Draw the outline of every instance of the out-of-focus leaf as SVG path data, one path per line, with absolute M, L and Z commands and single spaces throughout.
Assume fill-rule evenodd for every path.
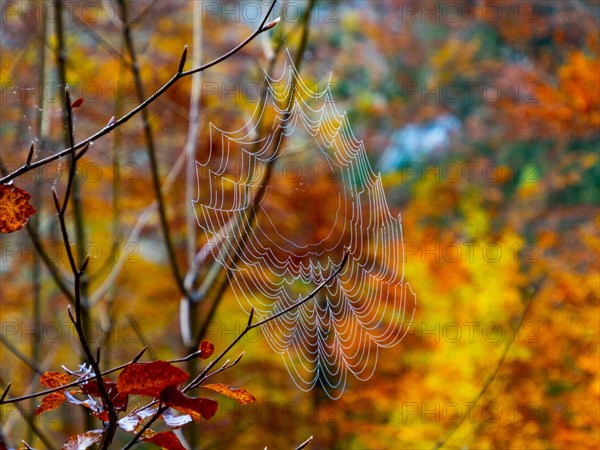
M 175 434 L 171 432 L 160 432 L 149 438 L 144 439 L 144 441 L 150 442 L 161 447 L 162 448 L 168 450 L 186 450 L 181 443 Z
M 218 407 L 218 403 L 212 400 L 203 398 L 193 398 L 187 396 L 174 387 L 173 386 L 163 389 L 160 397 L 161 401 L 167 405 L 183 413 L 188 414 L 192 417 L 194 421 L 199 422 L 201 417 L 207 420 L 211 419 L 215 414 Z
M 216 392 L 236 400 L 241 404 L 248 404 L 256 401 L 255 397 L 250 393 L 246 390 L 242 388 L 232 388 L 224 384 L 217 383 L 215 384 L 209 384 L 201 386 L 202 387 Z
M 212 342 L 205 340 L 201 342 L 200 347 L 201 352 L 202 352 L 200 356 L 201 358 L 206 359 L 210 357 L 214 352 L 214 346 Z
M 175 387 L 189 378 L 189 374 L 165 361 L 156 361 L 149 363 L 138 363 L 127 366 L 120 374 L 118 378 L 117 385 L 118 391 L 122 394 L 132 394 L 145 395 L 153 397 L 159 397 L 163 389 L 171 386 Z
M 62 405 L 66 398 L 63 392 L 59 391 L 60 392 L 54 392 L 47 395 L 43 398 L 41 404 L 36 408 L 35 415 L 38 415 L 42 413 L 56 408 Z
M 100 440 L 102 436 L 103 432 L 102 430 L 91 430 L 81 434 L 74 436 L 69 437 L 66 442 L 62 449 L 65 450 L 84 450 Z
M 72 108 L 76 108 L 80 107 L 83 103 L 84 99 L 82 98 L 78 98 L 71 104 Z
M 34 208 L 27 201 L 32 197 L 28 192 L 13 185 L 0 185 L 0 232 L 5 233 L 11 233 L 24 227 L 30 216 L 36 212 Z

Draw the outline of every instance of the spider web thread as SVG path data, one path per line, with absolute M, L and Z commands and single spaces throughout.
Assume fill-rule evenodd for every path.
M 404 281 L 404 258 L 401 219 L 390 214 L 380 177 L 371 167 L 363 143 L 354 136 L 347 116 L 337 110 L 329 81 L 322 91 L 314 91 L 301 79 L 289 56 L 281 76 L 276 79 L 266 74 L 267 91 L 265 101 L 259 103 L 250 120 L 240 129 L 228 132 L 210 124 L 211 149 L 205 161 L 197 163 L 199 194 L 194 203 L 198 223 L 212 241 L 227 243 L 210 247 L 213 257 L 230 272 L 230 284 L 239 303 L 247 313 L 253 308 L 258 321 L 298 303 L 304 295 L 297 286 L 315 286 L 327 279 L 340 264 L 342 248 L 349 247 L 349 259 L 342 272 L 311 301 L 264 325 L 262 330 L 271 348 L 282 356 L 291 378 L 300 389 L 307 391 L 319 384 L 328 396 L 335 399 L 342 395 L 349 373 L 360 380 L 368 380 L 375 371 L 379 348 L 396 345 L 404 338 L 415 311 L 416 297 L 408 283 Z M 264 201 L 260 203 L 256 224 L 250 223 L 248 213 L 262 177 L 261 168 L 277 159 L 293 155 L 293 146 L 283 144 L 299 133 L 307 135 L 319 158 L 338 181 L 337 207 L 330 233 L 318 241 L 302 244 L 279 231 L 280 214 L 264 206 L 276 188 L 276 183 L 269 187 Z M 268 105 L 273 116 L 270 129 L 259 138 L 258 124 L 263 120 Z M 200 171 L 208 172 L 207 180 L 201 180 Z M 236 171 L 231 169 L 232 160 L 237 161 Z

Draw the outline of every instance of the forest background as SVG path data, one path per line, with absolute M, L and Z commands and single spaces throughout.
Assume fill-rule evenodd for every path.
M 189 130 L 190 98 L 199 95 L 197 155 L 209 152 L 209 121 L 228 131 L 242 127 L 255 108 L 268 62 L 265 56 L 282 42 L 292 55 L 301 44 L 302 29 L 309 29 L 300 75 L 321 90 L 331 71 L 333 97 L 339 110 L 347 112 L 355 135 L 364 141 L 372 167 L 380 171 L 391 212 L 402 214 L 406 275 L 418 297 L 417 311 L 405 340 L 395 347 L 381 350 L 376 374 L 366 383 L 351 379 L 342 398 L 332 402 L 318 390 L 307 393 L 298 390 L 258 330 L 245 336 L 235 350 L 246 352 L 240 365 L 220 376 L 222 382 L 248 389 L 258 401 L 248 406 L 224 399 L 215 417 L 202 425 L 202 448 L 291 448 L 313 435 L 313 449 L 430 448 L 447 439 L 447 448 L 598 448 L 600 424 L 599 344 L 600 48 L 598 34 L 600 3 L 593 1 L 317 1 L 303 23 L 309 2 L 289 0 L 277 5 L 271 19 L 281 16 L 281 22 L 226 61 L 202 73 L 199 91 L 193 92 L 191 78 L 180 81 L 148 108 L 173 253 L 181 268 L 190 267 L 190 245 L 199 249 L 207 240 L 199 229 L 190 234 L 190 190 L 185 181 L 185 149 Z M 134 240 L 130 234 L 155 197 L 142 118 L 137 117 L 93 145 L 78 163 L 81 224 L 75 253 L 91 255 L 86 283 L 92 294 L 122 260 L 121 268 L 90 313 L 90 341 L 103 346 L 102 364 L 108 368 L 129 360 L 146 344 L 151 357 L 167 360 L 187 354 L 180 335 L 180 294 L 157 214 L 152 213 Z M 32 194 L 33 214 L 27 230 L 1 235 L 2 389 L 12 380 L 12 396 L 38 389 L 39 371 L 60 370 L 61 363 L 73 369 L 81 362 L 76 336 L 67 314 L 65 294 L 57 281 L 68 271 L 67 254 L 61 246 L 50 188 L 65 184 L 60 160 L 18 177 L 14 183 Z M 64 148 L 62 88 L 54 54 L 58 45 L 51 3 L 2 1 L 0 142 L 3 169 L 9 172 L 22 165 L 33 142 L 38 159 Z M 173 75 L 185 44 L 205 63 L 228 51 L 257 28 L 270 4 L 261 2 L 207 2 L 128 2 L 130 30 L 145 95 L 154 92 Z M 83 139 L 140 103 L 118 9 L 114 2 L 68 1 L 63 4 L 65 72 L 73 97 L 84 99 L 76 114 L 75 134 Z M 271 198 L 271 207 L 298 214 L 297 234 L 319 233 L 310 210 L 330 211 L 328 189 L 316 170 L 299 174 L 311 182 L 293 198 Z M 204 334 L 220 351 L 244 329 L 247 319 L 230 291 L 226 291 Z M 35 417 L 35 422 L 54 443 L 80 432 L 87 417 L 71 405 Z M 11 443 L 38 439 L 14 404 L 2 406 L 2 430 Z M 274 174 L 293 183 L 299 175 L 283 163 Z M 38 403 L 25 403 L 23 414 L 31 416 Z M 201 305 L 199 315 L 209 316 L 209 305 Z

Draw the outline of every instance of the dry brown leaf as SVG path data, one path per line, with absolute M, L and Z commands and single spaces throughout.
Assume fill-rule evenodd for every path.
M 246 390 L 242 388 L 232 388 L 224 384 L 217 383 L 215 384 L 209 384 L 201 386 L 202 387 L 224 395 L 237 401 L 241 404 L 248 404 L 256 401 L 255 397 L 250 393 Z
M 28 203 L 31 195 L 26 191 L 13 185 L 0 185 L 0 232 L 5 233 L 11 233 L 24 227 L 30 216 L 36 212 L 32 205 Z
M 47 395 L 43 398 L 41 404 L 36 408 L 35 415 L 38 415 L 42 413 L 56 408 L 62 405 L 65 401 L 66 397 L 62 391 L 57 391 L 59 392 L 54 392 Z

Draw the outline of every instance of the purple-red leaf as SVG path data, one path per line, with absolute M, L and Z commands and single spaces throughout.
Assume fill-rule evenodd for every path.
M 186 450 L 177 437 L 174 433 L 170 432 L 163 432 L 155 434 L 151 437 L 143 439 L 144 441 L 153 443 L 167 450 Z
M 173 408 L 185 414 L 189 414 L 198 423 L 202 417 L 207 420 L 211 419 L 216 413 L 218 406 L 217 402 L 209 399 L 188 397 L 173 386 L 163 389 L 160 397 L 161 401 L 168 406 Z
M 128 403 L 128 395 L 120 392 L 117 387 L 117 384 L 108 378 L 103 378 L 105 388 L 112 402 L 114 407 L 117 412 L 126 410 Z M 96 397 L 102 398 L 98 386 L 97 380 L 95 379 L 87 382 L 81 385 L 82 393 Z M 106 409 L 107 405 L 105 405 L 103 400 L 103 407 Z
M 171 386 L 175 387 L 188 379 L 189 375 L 184 371 L 164 361 L 157 361 L 149 363 L 138 363 L 127 366 L 120 374 L 118 378 L 117 385 L 118 391 L 122 394 L 130 394 L 145 395 L 157 398 L 160 397 L 161 391 L 166 388 Z

